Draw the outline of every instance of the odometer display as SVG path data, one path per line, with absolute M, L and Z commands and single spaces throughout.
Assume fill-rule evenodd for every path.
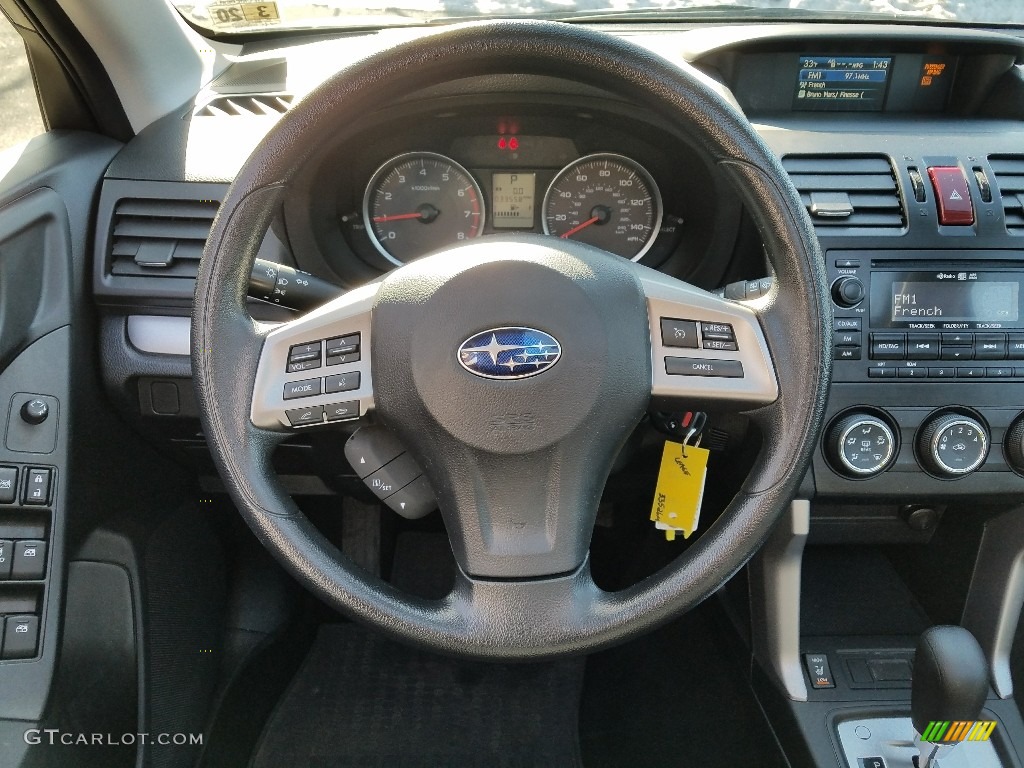
M 418 257 L 478 236 L 482 233 L 484 220 L 483 197 L 479 186 L 466 169 L 451 159 L 435 153 L 418 152 L 393 157 L 376 171 L 367 188 L 364 199 L 364 223 L 377 250 L 393 263 L 401 264 Z
M 603 153 L 586 156 L 572 163 L 556 175 L 546 193 L 543 206 L 545 234 L 581 241 L 632 260 L 638 260 L 650 249 L 660 228 L 662 213 L 660 195 L 651 175 L 634 161 L 619 155 Z

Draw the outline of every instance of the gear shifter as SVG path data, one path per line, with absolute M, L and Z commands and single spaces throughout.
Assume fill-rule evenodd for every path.
M 977 641 L 969 631 L 959 626 L 936 626 L 924 631 L 918 642 L 913 667 L 911 712 L 914 729 L 918 735 L 916 742 L 920 750 L 916 768 L 931 768 L 943 752 L 951 750 L 954 746 L 922 741 L 921 737 L 932 721 L 975 721 L 982 710 L 988 691 L 988 670 L 984 654 Z

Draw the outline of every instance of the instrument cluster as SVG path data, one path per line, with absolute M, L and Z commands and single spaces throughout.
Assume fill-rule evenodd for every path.
M 285 205 L 285 223 L 299 267 L 353 286 L 410 261 L 467 241 L 524 232 L 575 240 L 713 287 L 728 264 L 740 225 L 741 205 L 714 166 L 686 142 L 619 105 L 619 113 L 551 104 L 522 109 L 515 115 L 478 106 L 447 111 L 420 107 L 420 113 L 382 115 L 378 123 L 324 151 Z

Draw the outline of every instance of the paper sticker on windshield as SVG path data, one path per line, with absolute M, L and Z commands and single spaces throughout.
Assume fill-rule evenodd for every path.
M 246 2 L 242 3 L 229 3 L 211 4 L 206 7 L 211 22 L 217 27 L 249 27 L 254 25 L 267 24 L 272 25 L 281 22 L 276 2 Z

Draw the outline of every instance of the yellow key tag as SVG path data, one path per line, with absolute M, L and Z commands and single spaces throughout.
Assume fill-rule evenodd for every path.
M 709 450 L 666 441 L 661 462 L 650 519 L 655 522 L 658 529 L 665 531 L 666 538 L 670 541 L 674 540 L 677 532 L 681 530 L 686 539 L 697 529 L 704 488 Z

